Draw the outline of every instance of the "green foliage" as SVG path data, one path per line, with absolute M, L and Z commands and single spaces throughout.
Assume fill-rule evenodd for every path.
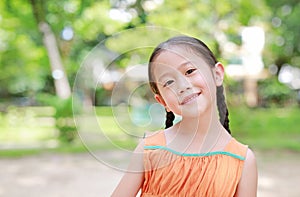
M 75 20 L 73 25 L 76 32 L 81 38 L 82 39 L 86 41 L 94 40 L 101 41 L 98 36 L 102 34 L 102 35 L 107 36 L 105 35 L 110 35 L 122 30 L 122 27 L 124 27 L 124 24 L 120 22 L 112 20 L 109 16 L 109 14 L 110 6 L 108 1 L 104 1 L 100 2 L 95 2 L 89 7 L 85 7 L 85 8 L 80 17 Z
M 300 24 L 298 20 L 300 12 L 300 2 L 296 0 L 279 0 L 281 1 L 273 0 L 265 0 L 267 5 L 272 8 L 272 12 L 269 16 L 270 23 L 267 23 L 267 31 L 268 37 L 266 37 L 266 50 L 264 51 L 264 55 L 267 65 L 276 63 L 276 65 L 280 66 L 286 63 L 299 67 L 300 49 L 299 45 L 300 39 L 297 32 L 300 32 Z
M 30 5 L 17 1 L 12 1 L 10 6 L 4 4 L 5 1 L 1 1 L 0 4 L 1 13 L 0 18 L 0 63 L 0 93 L 1 97 L 8 95 L 16 95 L 21 94 L 25 96 L 29 96 L 42 89 L 45 83 L 45 77 L 49 70 L 47 66 L 48 63 L 45 50 L 34 42 L 40 38 L 32 15 L 30 11 Z
M 76 138 L 77 132 L 76 126 L 74 120 L 74 114 L 79 113 L 79 109 L 75 108 L 74 110 L 72 103 L 72 98 L 64 99 L 59 98 L 59 97 L 48 94 L 39 94 L 37 97 L 38 102 L 41 104 L 50 106 L 55 107 L 56 111 L 54 116 L 56 121 L 56 126 L 59 131 L 59 139 L 63 142 L 72 142 Z
M 218 57 L 227 58 L 222 56 L 224 52 L 223 45 L 218 38 L 219 32 L 224 33 L 227 40 L 239 47 L 242 43 L 239 36 L 241 27 L 251 25 L 260 25 L 266 30 L 266 42 L 264 54 L 265 65 L 289 63 L 295 66 L 299 66 L 300 52 L 298 44 L 300 40 L 298 34 L 300 28 L 298 20 L 300 11 L 300 5 L 299 1 L 280 0 L 249 1 L 231 0 L 227 1 L 205 0 L 174 1 L 166 0 L 161 3 L 153 1 L 154 7 L 149 9 L 146 5 L 148 1 L 140 0 L 133 3 L 117 1 L 99 1 L 89 0 L 85 1 L 71 0 L 62 1 L 55 0 L 51 1 L 41 1 L 42 14 L 50 25 L 55 34 L 64 64 L 71 86 L 81 63 L 89 52 L 100 42 L 112 35 L 129 29 L 154 25 L 201 38 L 211 47 Z M 49 86 L 53 86 L 47 54 L 42 43 L 42 37 L 39 32 L 30 1 L 17 1 L 7 0 L 0 2 L 0 62 L 0 96 L 7 97 L 19 95 L 24 96 L 31 96 L 41 91 L 51 93 Z M 106 47 L 117 53 L 141 46 L 153 46 L 170 35 L 159 34 L 154 38 L 145 33 L 132 33 L 112 42 L 106 43 Z M 118 66 L 125 67 L 132 63 L 130 57 L 138 55 L 142 61 L 146 60 L 149 51 L 136 50 L 116 62 Z M 132 14 L 132 20 L 127 22 L 112 19 L 110 15 L 112 7 Z M 72 40 L 63 40 L 61 36 L 62 30 L 66 27 L 71 27 L 75 33 Z
M 97 107 L 96 106 L 95 111 L 97 115 L 98 116 L 113 116 L 113 110 L 111 106 L 106 106 L 108 107 L 100 106 L 102 107 Z
M 270 78 L 259 82 L 258 86 L 259 96 L 261 99 L 261 105 L 266 107 L 273 106 L 279 106 L 281 107 L 288 103 L 292 101 L 292 98 L 295 98 L 294 92 L 289 88 L 285 85 L 279 82 L 276 77 L 272 77 Z
M 244 100 L 243 91 L 244 93 L 243 85 L 243 81 L 239 81 L 227 79 L 225 82 L 226 86 L 226 99 L 229 105 L 234 106 L 239 106 L 244 104 Z

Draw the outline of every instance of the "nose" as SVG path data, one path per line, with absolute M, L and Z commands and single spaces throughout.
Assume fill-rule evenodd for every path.
M 182 78 L 179 80 L 178 87 L 178 93 L 181 94 L 185 92 L 186 91 L 191 89 L 191 84 L 186 78 Z
M 181 94 L 185 92 L 186 90 L 190 90 L 192 88 L 190 87 L 185 87 L 187 88 L 180 89 L 179 92 Z

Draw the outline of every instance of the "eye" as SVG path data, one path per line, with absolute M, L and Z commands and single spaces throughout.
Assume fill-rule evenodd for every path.
M 166 81 L 163 85 L 163 87 L 166 87 L 170 85 L 175 81 L 173 80 L 170 80 Z
M 192 69 L 188 69 L 185 73 L 185 75 L 187 75 L 192 74 L 195 70 L 196 72 L 196 68 L 190 68 Z

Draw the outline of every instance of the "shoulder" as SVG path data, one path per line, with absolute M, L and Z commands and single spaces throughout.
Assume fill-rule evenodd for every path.
M 166 141 L 165 137 L 165 133 L 164 130 L 158 130 L 160 131 L 151 132 L 147 132 L 145 133 L 144 142 L 144 146 L 150 146 L 161 145 L 165 145 Z
M 245 163 L 249 164 L 247 165 L 251 164 L 251 166 L 254 165 L 256 166 L 256 160 L 254 152 L 249 148 L 247 150 L 245 161 Z
M 164 132 L 163 130 L 159 130 L 159 131 L 152 132 L 146 131 L 143 138 L 140 139 L 134 151 L 134 153 L 143 153 L 144 149 L 145 146 L 149 146 L 158 144 L 159 142 L 159 141 L 163 140 Z
M 232 150 L 233 150 L 240 155 L 243 156 L 244 160 L 243 172 L 244 174 L 244 171 L 251 171 L 256 170 L 256 158 L 254 152 L 246 145 L 238 141 L 234 138 L 232 138 L 228 145 L 228 147 Z
M 245 178 L 249 179 L 253 178 L 257 179 L 257 164 L 255 155 L 253 151 L 249 148 L 248 147 L 244 163 L 242 175 L 242 179 Z
M 257 170 L 257 165 L 255 156 L 253 152 L 249 147 L 247 150 L 246 157 L 244 163 L 242 174 L 235 196 L 250 196 L 248 197 L 256 196 L 257 194 L 257 181 L 258 177 Z
M 145 146 L 152 146 L 159 145 L 163 145 L 165 141 L 165 137 L 164 130 L 160 130 L 152 132 L 147 131 L 144 133 L 144 137 L 141 139 L 140 140 L 134 151 L 134 153 L 142 153 L 144 150 Z
M 248 147 L 245 160 L 243 169 L 242 178 L 257 179 L 257 164 L 255 155 L 251 149 L 249 148 Z M 243 177 L 244 176 L 246 177 Z
M 245 160 L 247 156 L 248 149 L 249 149 L 247 145 L 243 144 L 235 139 L 236 138 L 231 137 L 230 141 L 228 143 L 225 148 L 225 151 L 230 152 L 234 154 L 238 155 L 243 159 L 241 160 Z
M 145 144 L 145 138 L 141 139 L 140 139 L 134 151 L 134 153 L 143 153 L 144 148 Z
M 143 154 L 143 150 L 144 144 L 144 140 L 141 140 L 137 146 L 136 147 L 132 155 L 127 171 L 122 178 L 111 196 L 117 196 L 115 197 L 122 196 L 136 196 L 143 183 L 144 179 L 144 175 Z

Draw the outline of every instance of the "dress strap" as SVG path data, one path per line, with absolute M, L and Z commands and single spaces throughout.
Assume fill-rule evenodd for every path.
M 145 146 L 164 146 L 166 145 L 166 141 L 164 131 L 156 131 L 158 132 L 151 133 L 147 133 L 146 137 L 145 138 Z
M 226 146 L 224 151 L 232 153 L 243 157 L 244 158 L 246 158 L 247 150 L 248 150 L 248 146 L 243 144 L 242 144 L 235 139 L 236 138 L 231 138 L 231 140 L 229 142 Z

